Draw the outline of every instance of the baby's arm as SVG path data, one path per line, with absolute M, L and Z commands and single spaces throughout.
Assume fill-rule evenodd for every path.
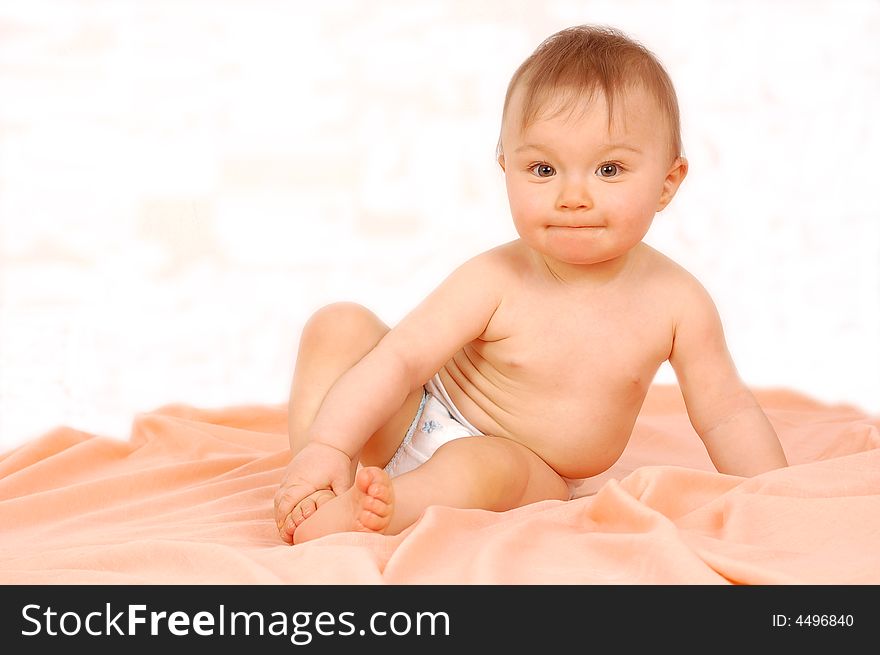
M 308 441 L 332 446 L 354 459 L 370 436 L 380 429 L 402 405 L 410 392 L 424 384 L 465 344 L 477 338 L 483 333 L 500 301 L 503 287 L 499 264 L 491 251 L 466 262 L 446 278 L 427 298 L 405 317 L 364 357 L 331 387 L 309 431 Z
M 306 444 L 292 459 L 283 482 L 275 498 L 276 521 L 286 541 L 292 541 L 293 527 L 291 512 L 306 498 L 324 488 L 338 495 L 350 486 L 350 476 L 342 479 L 348 469 L 353 475 L 356 458 L 368 439 L 384 425 L 402 406 L 410 392 L 424 384 L 465 344 L 479 337 L 485 330 L 501 299 L 504 286 L 503 268 L 493 250 L 470 260 L 455 270 L 426 298 L 353 367 L 341 376 L 326 395 L 307 435 Z
M 744 476 L 751 476 L 788 465 L 783 449 L 770 422 L 752 394 L 739 377 L 726 344 L 720 319 L 713 301 L 700 284 L 690 278 L 677 313 L 672 351 L 669 360 L 677 376 L 692 425 L 701 438 L 716 469 L 722 473 Z

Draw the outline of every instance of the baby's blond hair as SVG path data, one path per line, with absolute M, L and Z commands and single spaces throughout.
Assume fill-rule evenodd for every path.
M 670 77 L 655 55 L 643 46 L 614 28 L 588 25 L 581 25 L 562 30 L 545 39 L 514 73 L 508 86 L 503 109 L 502 126 L 507 119 L 508 109 L 514 92 L 519 86 L 523 87 L 522 111 L 519 128 L 526 129 L 553 100 L 553 107 L 560 112 L 573 108 L 578 101 L 592 98 L 598 89 L 607 101 L 609 126 L 611 126 L 615 99 L 623 96 L 627 89 L 641 87 L 654 97 L 667 123 L 670 147 L 673 157 L 681 155 L 680 115 L 676 94 Z M 499 137 L 497 155 L 502 155 L 502 145 Z

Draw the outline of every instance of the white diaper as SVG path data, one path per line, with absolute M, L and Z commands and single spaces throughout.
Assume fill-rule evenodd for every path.
M 467 421 L 452 402 L 442 383 L 439 374 L 435 374 L 425 385 L 421 404 L 399 448 L 385 468 L 391 477 L 399 476 L 416 468 L 428 460 L 441 445 L 458 438 L 483 435 L 480 431 Z

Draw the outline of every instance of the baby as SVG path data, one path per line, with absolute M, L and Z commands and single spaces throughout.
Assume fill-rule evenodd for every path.
M 339 303 L 318 310 L 303 328 L 289 402 L 289 436 L 293 457 L 274 502 L 277 526 L 284 541 L 295 544 L 337 531 L 367 531 L 395 534 L 414 523 L 429 505 L 502 511 L 545 499 L 569 500 L 569 480 L 594 476 L 610 467 L 623 452 L 656 370 L 667 359 L 676 373 L 690 419 L 718 472 L 747 477 L 788 464 L 772 425 L 735 370 L 714 303 L 695 277 L 642 241 L 654 218 L 673 199 L 689 168 L 682 154 L 677 99 L 667 72 L 650 52 L 614 29 L 580 26 L 560 31 L 543 42 L 512 76 L 505 99 L 498 153 L 518 239 L 482 253 L 461 265 L 392 330 L 361 305 Z

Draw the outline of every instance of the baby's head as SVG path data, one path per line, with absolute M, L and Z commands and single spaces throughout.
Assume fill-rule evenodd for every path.
M 652 53 L 620 32 L 611 28 L 585 25 L 565 29 L 547 38 L 517 69 L 508 86 L 502 117 L 502 135 L 498 140 L 497 155 L 502 162 L 504 126 L 523 131 L 536 120 L 575 110 L 601 93 L 607 106 L 609 130 L 617 116 L 625 116 L 626 96 L 635 89 L 646 92 L 656 103 L 657 111 L 664 121 L 671 161 L 681 155 L 680 115 L 674 87 L 664 67 Z
M 657 59 L 644 48 L 613 29 L 583 26 L 566 29 L 545 40 L 515 73 L 508 87 L 497 158 L 504 171 L 512 218 L 523 243 L 549 260 L 580 266 L 614 261 L 621 265 L 646 234 L 656 214 L 668 205 L 688 171 L 682 154 L 677 100 L 670 79 Z

